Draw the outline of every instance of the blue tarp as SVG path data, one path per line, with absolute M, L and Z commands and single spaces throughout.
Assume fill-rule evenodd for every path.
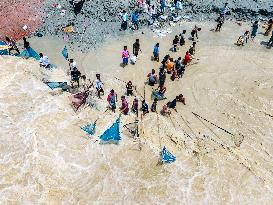
M 8 55 L 8 50 L 6 49 L 4 50 L 0 50 L 0 55 Z M 0 45 L 5 46 L 3 45 L 7 45 L 6 42 L 2 41 L 0 41 Z
M 101 141 L 100 140 L 100 144 L 110 143 L 114 143 L 116 144 L 121 140 L 119 128 L 120 124 L 120 119 L 118 118 L 113 125 L 104 132 L 100 137 Z
M 19 54 L 18 57 L 33 58 L 38 61 L 40 58 L 39 54 L 33 49 L 30 47 L 26 49 Z
M 69 56 L 68 54 L 68 50 L 66 46 L 65 46 L 62 51 L 62 53 L 63 57 L 67 60 Z
M 46 82 L 47 85 L 53 90 L 57 88 L 60 88 L 67 87 L 67 82 Z
M 162 162 L 165 163 L 170 163 L 176 161 L 176 157 L 169 152 L 164 145 L 162 152 Z
M 96 123 L 92 123 L 94 124 L 89 124 L 83 127 L 81 127 L 81 129 L 88 133 L 90 135 L 94 135 L 95 133 L 96 127 Z

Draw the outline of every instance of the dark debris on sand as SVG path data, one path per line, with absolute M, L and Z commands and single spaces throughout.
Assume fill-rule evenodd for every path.
M 42 27 L 36 32 L 45 35 L 50 35 L 57 36 L 66 40 L 69 45 L 76 44 L 79 49 L 84 52 L 91 48 L 96 47 L 99 43 L 104 41 L 108 37 L 116 36 L 125 33 L 119 31 L 120 27 L 120 13 L 125 9 L 129 15 L 135 10 L 138 9 L 135 4 L 136 0 L 85 0 L 81 6 L 75 11 L 70 1 L 66 0 L 49 0 L 45 2 L 44 7 L 45 16 Z M 273 0 L 267 0 L 262 1 L 252 0 L 231 1 L 227 0 L 231 12 L 230 19 L 245 21 L 250 20 L 267 19 L 273 16 Z M 188 17 L 186 19 L 206 21 L 216 19 L 220 8 L 222 7 L 224 2 L 218 2 L 211 0 L 204 1 L 202 0 L 196 0 L 192 1 L 188 0 L 183 2 L 183 10 L 179 11 L 179 15 Z M 148 21 L 150 17 L 147 13 L 143 12 L 141 15 L 141 26 L 148 25 Z M 68 25 L 73 25 L 74 33 L 67 34 L 61 29 Z M 56 4 L 61 5 L 61 8 L 57 8 Z M 165 15 L 169 15 L 170 11 L 165 14 Z M 155 4 L 155 0 L 150 3 Z

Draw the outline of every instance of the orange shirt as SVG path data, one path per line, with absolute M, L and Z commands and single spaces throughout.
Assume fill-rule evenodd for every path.
M 168 71 L 172 71 L 174 67 L 174 62 L 168 62 L 167 65 L 167 69 Z

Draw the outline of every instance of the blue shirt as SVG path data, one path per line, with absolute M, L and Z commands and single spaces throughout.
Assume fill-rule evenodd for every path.
M 154 47 L 154 53 L 157 54 L 159 53 L 159 47 L 155 46 Z
M 139 15 L 135 13 L 133 13 L 132 16 L 132 22 L 137 22 L 138 20 Z

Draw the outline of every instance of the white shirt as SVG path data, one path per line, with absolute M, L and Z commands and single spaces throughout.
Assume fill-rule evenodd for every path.
M 40 58 L 40 61 L 39 61 L 42 66 L 46 66 L 49 65 L 49 60 L 47 56 L 44 56 Z
M 96 79 L 95 84 L 96 89 L 99 89 L 103 87 L 103 84 L 100 80 Z
M 68 65 L 70 65 L 70 70 L 72 71 L 76 66 L 76 62 L 74 61 Z

